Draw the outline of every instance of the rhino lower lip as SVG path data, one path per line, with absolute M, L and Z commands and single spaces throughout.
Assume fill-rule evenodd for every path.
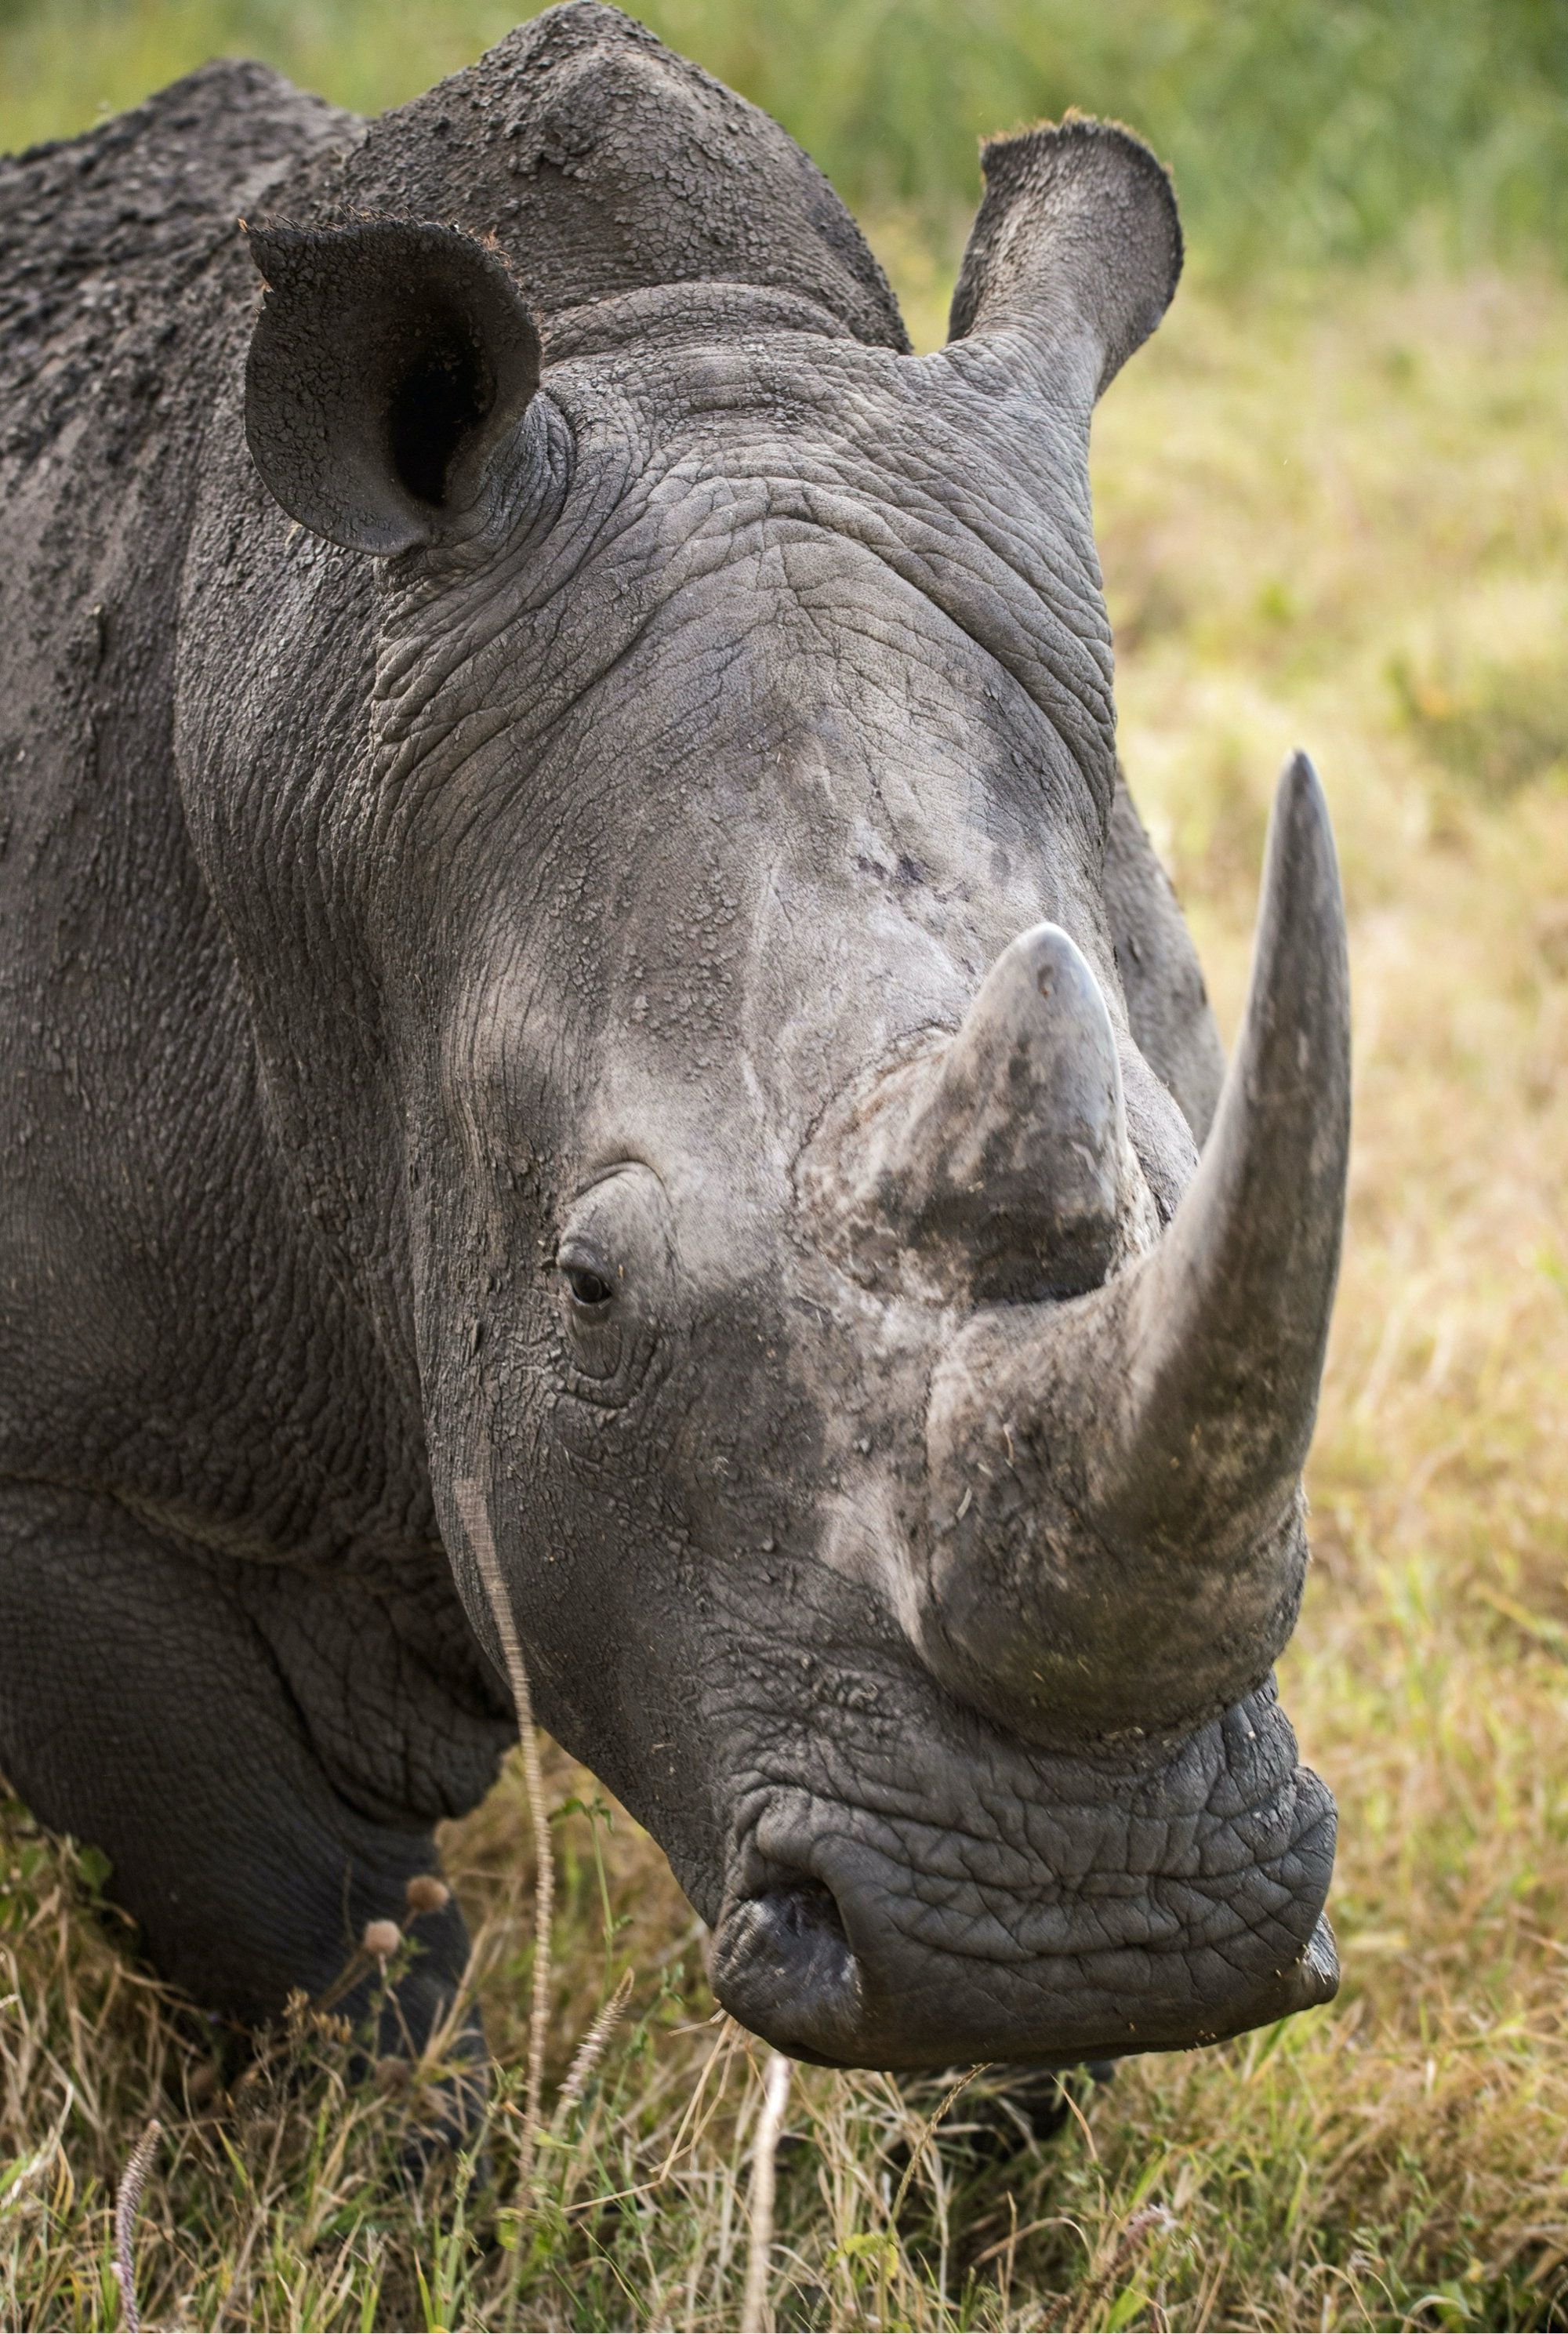
M 977 2023 L 961 2011 L 922 2028 L 900 2007 L 873 2004 L 831 1893 L 806 1880 L 733 1904 L 715 1937 L 708 1974 L 719 2001 L 741 2023 L 785 2053 L 812 2064 L 919 2069 L 967 2061 L 1015 2060 L 1063 2068 L 1149 2049 L 1181 2049 L 1217 2042 L 1332 1999 L 1340 1982 L 1332 1930 L 1321 1914 L 1299 1959 L 1259 1982 L 1241 1982 L 1229 1999 L 1118 2020 L 1089 2019 L 1078 2027 L 1040 2004 L 1034 2019 Z M 957 1967 L 951 1974 L 955 1992 L 964 1982 Z

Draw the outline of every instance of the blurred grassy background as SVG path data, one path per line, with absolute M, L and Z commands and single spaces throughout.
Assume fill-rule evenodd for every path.
M 1096 420 L 1093 477 L 1130 776 L 1194 926 L 1227 1032 L 1239 1008 L 1267 796 L 1282 754 L 1306 743 L 1329 788 L 1352 915 L 1357 1124 L 1344 1270 L 1309 1483 L 1315 1563 L 1281 1682 L 1303 1748 L 1339 1797 L 1342 1839 L 1332 1899 L 1346 1979 L 1335 2005 L 1225 2049 L 1130 2063 L 1058 2139 L 986 2164 L 957 2131 L 916 2155 L 924 2115 L 880 2078 L 797 2072 L 782 2162 L 774 2308 L 784 2327 L 1457 2329 L 1568 2325 L 1568 6 L 1368 0 L 971 1 L 667 0 L 649 21 L 785 119 L 866 217 L 924 344 L 937 340 L 980 132 L 1073 102 L 1127 117 L 1174 160 L 1198 262 L 1161 332 L 1112 387 Z M 309 2024 L 249 2069 L 145 1979 L 95 1895 L 96 1868 L 0 1807 L 0 2322 L 85 2327 L 116 2321 L 108 2252 L 113 2182 L 149 2113 L 167 2127 L 143 2220 L 142 2305 L 160 2325 L 735 2326 L 761 2056 L 712 2016 L 689 1915 L 653 1847 L 560 1759 L 551 1767 L 560 1873 L 553 2075 L 623 1969 L 636 1972 L 630 2012 L 578 2107 L 560 2111 L 524 2215 L 510 2185 L 527 2013 L 532 1849 L 518 1771 L 444 1846 L 478 1937 L 476 1976 L 501 2069 L 491 2139 L 496 2185 L 466 2203 L 398 2191 L 392 2165 L 410 2094 L 351 2082 L 341 2041 Z M 56 0 L 47 10 L 0 0 L 0 137 L 64 131 L 221 48 L 245 48 L 355 106 L 384 104 L 462 62 L 513 21 L 507 6 Z
M 1075 105 L 1132 122 L 1174 168 L 1192 243 L 1206 265 L 1228 271 L 1419 249 L 1468 265 L 1533 246 L 1568 252 L 1568 8 L 1557 0 L 649 0 L 640 12 L 656 32 L 774 113 L 811 150 L 856 211 L 910 210 L 943 243 L 975 199 L 976 137 Z M 0 0 L 0 147 L 82 128 L 216 53 L 245 52 L 359 111 L 381 111 L 463 64 L 531 10 L 500 0 Z

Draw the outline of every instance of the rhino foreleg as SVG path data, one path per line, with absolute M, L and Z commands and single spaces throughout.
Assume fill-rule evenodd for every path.
M 375 1962 L 361 1950 L 367 1923 L 390 1921 L 409 1930 L 417 1949 L 381 2011 L 374 2047 L 383 2052 L 418 2051 L 451 2010 L 467 1956 L 467 1931 L 454 1901 L 409 1917 L 407 1883 L 436 1867 L 429 1833 L 375 1823 L 350 1806 L 326 1778 L 300 1712 L 262 1633 L 187 1549 L 168 1545 L 111 1497 L 15 1484 L 0 1493 L 0 1768 L 43 1822 L 100 1847 L 113 1866 L 105 1892 L 136 1920 L 158 1970 L 203 2005 L 251 2027 L 276 2019 L 293 1991 L 326 1998 L 352 2021 L 380 1989 Z M 458 2053 L 482 2057 L 477 2019 L 468 2014 Z M 454 2120 L 448 2098 L 438 2111 L 449 2132 Z

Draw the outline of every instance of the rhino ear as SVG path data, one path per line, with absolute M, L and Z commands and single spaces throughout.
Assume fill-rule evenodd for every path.
M 1167 173 L 1145 144 L 1116 125 L 1069 115 L 1063 122 L 991 141 L 981 151 L 986 189 L 967 244 L 949 315 L 950 340 L 1015 333 L 1034 347 L 1058 378 L 1063 369 L 1094 399 L 1159 322 L 1173 294 L 1182 265 L 1182 240 L 1174 194 Z
M 246 228 L 251 253 L 268 289 L 251 342 L 246 371 L 246 435 L 259 473 L 282 506 L 313 532 L 348 548 L 387 556 L 459 533 L 481 497 L 489 458 L 524 413 L 538 384 L 541 341 L 502 260 L 467 234 L 434 226 L 374 219 L 332 230 L 303 231 L 282 226 Z

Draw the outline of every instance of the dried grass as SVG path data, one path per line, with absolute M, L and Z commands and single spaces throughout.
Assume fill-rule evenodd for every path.
M 778 2144 L 768 2282 L 778 2326 L 1056 2329 L 1534 2327 L 1568 2322 L 1568 778 L 1554 741 L 1567 736 L 1568 296 L 1546 284 L 1353 282 L 1236 307 L 1188 301 L 1106 401 L 1095 469 L 1130 771 L 1197 924 L 1223 1019 L 1237 1007 L 1267 788 L 1288 746 L 1314 750 L 1336 815 L 1352 908 L 1357 1059 L 1356 1150 L 1342 1290 L 1310 1480 L 1316 1564 L 1283 1681 L 1304 1751 L 1335 1788 L 1343 1824 L 1334 1899 L 1346 1982 L 1336 2004 L 1218 2051 L 1130 2063 L 1055 2139 L 998 2165 L 974 2144 L 967 2093 L 923 2146 L 941 2090 L 908 2097 L 882 2078 L 797 2069 Z M 419 2191 L 399 2184 L 399 2153 L 429 2068 L 398 2092 L 351 2081 L 342 2029 L 301 2004 L 270 2049 L 254 2059 L 150 1982 L 93 1892 L 94 1860 L 44 1840 L 14 1806 L 0 1823 L 0 2320 L 80 2328 L 115 2322 L 114 2194 L 149 2116 L 165 2132 L 143 2192 L 136 2261 L 143 2318 L 159 2326 L 735 2327 L 743 2306 L 765 2054 L 710 2010 L 697 1934 L 657 1851 L 557 1753 L 544 1760 L 558 1873 L 544 2126 L 527 2211 L 514 2205 L 533 1974 L 532 1850 L 521 1762 L 444 1850 L 476 1934 L 475 1977 L 498 2059 L 485 2185 L 432 2172 Z M 1514 706 L 1505 786 L 1486 725 Z M 600 2020 L 569 2095 L 553 2092 Z M 606 2014 L 634 1972 L 624 2020 Z

